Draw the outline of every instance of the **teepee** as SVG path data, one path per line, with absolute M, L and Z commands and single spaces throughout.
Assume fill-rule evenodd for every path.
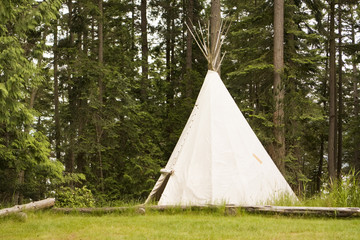
M 161 170 L 161 174 L 145 203 L 155 200 L 159 200 L 158 205 L 188 205 L 211 204 L 227 204 L 244 205 L 261 204 L 285 194 L 296 199 L 296 196 L 268 154 L 244 117 L 216 71 L 209 70 L 202 86 L 193 110 L 165 168 Z M 207 44 L 199 39 L 199 34 L 196 35 L 198 39 L 193 35 L 209 62 L 210 69 L 216 70 L 220 66 L 214 66 L 212 59 L 216 59 L 220 54 L 211 54 Z

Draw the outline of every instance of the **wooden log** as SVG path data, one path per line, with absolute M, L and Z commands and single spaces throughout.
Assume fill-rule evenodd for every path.
M 225 215 L 236 215 L 239 211 L 237 210 L 243 210 L 248 212 L 271 213 L 275 213 L 287 215 L 292 214 L 302 215 L 325 216 L 347 217 L 349 216 L 356 215 L 360 216 L 360 208 L 338 207 L 304 207 L 282 206 L 263 206 L 257 205 L 249 206 L 225 205 Z M 146 209 L 158 211 L 164 211 L 176 209 L 188 210 L 205 209 L 217 208 L 222 207 L 217 205 L 209 205 L 205 204 L 203 205 L 141 205 L 129 207 L 116 207 L 94 208 L 53 208 L 52 211 L 59 212 L 70 213 L 74 212 L 85 213 L 107 213 L 118 212 L 120 213 L 132 211 L 139 214 L 145 214 Z
M 235 205 L 230 204 L 225 206 L 225 214 L 227 215 L 231 213 L 230 215 L 235 215 L 240 209 L 244 210 L 248 212 L 263 212 L 285 214 L 283 215 L 289 214 L 310 215 L 317 216 L 315 215 L 346 217 L 354 215 L 360 216 L 360 208 L 342 207 L 317 207 L 283 206 L 270 206 L 252 205 L 247 206 Z M 148 206 L 146 207 L 155 210 L 163 211 L 168 209 L 177 208 L 184 209 L 182 210 L 196 208 L 200 209 L 213 208 L 220 207 L 216 205 L 209 205 L 205 204 L 203 205 L 158 205 Z
M 350 216 L 355 214 L 356 215 L 360 214 L 360 208 L 340 207 L 302 207 L 290 206 L 292 207 L 284 206 L 238 206 L 248 212 L 268 212 L 272 213 L 291 214 L 315 215 L 321 215 L 334 216 L 345 217 Z
M 195 205 L 154 205 L 146 206 L 146 208 L 150 208 L 150 209 L 163 211 L 169 209 L 181 209 L 185 210 L 190 209 L 204 209 L 215 208 L 222 207 L 218 205 L 206 204 L 197 204 Z
M 48 198 L 46 199 L 21 205 L 17 205 L 13 207 L 10 208 L 0 209 L 0 216 L 7 215 L 14 213 L 20 212 L 26 210 L 34 210 L 52 207 L 55 203 L 55 199 L 53 198 Z
M 138 208 L 136 207 L 105 207 L 101 208 L 53 208 L 52 211 L 54 212 L 73 213 L 77 213 L 75 212 L 82 213 L 104 213 L 121 212 L 125 212 L 125 211 L 133 209 L 134 210 Z
M 283 215 L 290 214 L 304 215 L 323 216 L 329 216 L 346 217 L 354 215 L 360 216 L 360 208 L 342 207 L 308 207 L 286 206 L 261 206 L 259 205 L 249 206 L 229 205 L 225 205 L 225 215 L 233 215 L 237 213 L 240 209 L 244 210 L 248 212 L 263 212 L 285 214 Z M 162 211 L 173 208 L 180 208 L 184 210 L 194 208 L 198 208 L 202 209 L 209 208 L 220 207 L 215 205 L 190 205 L 192 206 L 186 205 L 177 206 L 167 205 L 155 205 L 153 206 L 148 206 L 148 208 L 156 210 Z
M 53 212 L 72 213 L 94 213 L 98 214 L 117 213 L 121 213 L 128 212 L 136 213 L 142 215 L 144 215 L 146 211 L 145 207 L 142 205 L 137 205 L 139 206 L 123 207 L 112 207 L 92 208 L 53 208 L 52 210 Z
M 138 206 L 122 207 L 113 207 L 91 208 L 53 208 L 52 210 L 53 212 L 74 213 L 110 213 L 117 212 L 121 213 L 123 212 L 132 211 L 139 214 L 145 214 L 147 208 L 148 209 L 149 209 L 157 211 L 162 211 L 176 209 L 180 209 L 184 210 L 191 209 L 206 209 L 215 207 L 219 207 L 218 206 L 212 205 L 189 205 L 185 206 L 171 205 L 137 205 Z

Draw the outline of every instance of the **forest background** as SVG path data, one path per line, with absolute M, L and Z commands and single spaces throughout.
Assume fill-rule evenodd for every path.
M 149 193 L 166 163 L 189 116 L 207 71 L 207 63 L 187 30 L 185 22 L 206 24 L 210 14 L 210 3 L 203 0 L 50 0 L 46 1 L 24 0 L 1 0 L 0 5 L 0 204 L 20 203 L 52 196 L 62 187 L 89 189 L 99 204 L 115 201 L 143 200 Z M 300 196 L 319 194 L 329 181 L 342 178 L 351 171 L 360 172 L 359 62 L 360 10 L 357 0 L 269 0 L 256 0 L 248 1 L 222 0 L 221 5 L 222 17 L 231 20 L 231 27 L 221 51 L 227 52 L 221 68 L 221 77 L 249 123 L 295 192 Z M 283 39 L 275 38 L 274 9 L 279 2 L 283 2 L 284 23 L 278 26 L 284 32 Z M 275 48 L 280 44 L 284 49 L 280 72 L 276 70 Z

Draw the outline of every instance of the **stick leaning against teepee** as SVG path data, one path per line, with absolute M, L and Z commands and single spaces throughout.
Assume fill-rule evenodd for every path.
M 158 205 L 179 205 L 224 204 L 246 205 L 261 204 L 287 194 L 289 198 L 297 199 L 294 193 L 274 163 L 249 125 L 217 73 L 223 58 L 219 61 L 221 45 L 225 42 L 223 35 L 229 31 L 229 25 L 222 23 L 213 53 L 210 49 L 209 34 L 209 26 L 206 33 L 199 23 L 199 32 L 187 25 L 189 30 L 208 62 L 209 69 L 192 112 L 165 168 L 161 170 L 161 174 L 145 203 L 159 200 Z

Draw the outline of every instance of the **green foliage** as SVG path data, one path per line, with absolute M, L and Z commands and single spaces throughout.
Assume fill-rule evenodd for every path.
M 145 85 L 141 83 L 144 78 L 141 68 L 142 42 L 137 1 L 103 1 L 103 18 L 100 19 L 98 4 L 92 1 L 76 0 L 71 1 L 51 0 L 45 1 L 25 0 L 15 1 L 5 0 L 0 2 L 0 202 L 10 202 L 16 194 L 21 193 L 26 201 L 39 199 L 48 196 L 61 185 L 82 188 L 85 178 L 87 188 L 91 190 L 99 206 L 144 200 L 159 176 L 159 169 L 165 165 L 190 114 L 207 70 L 207 63 L 194 41 L 192 48 L 192 68 L 187 67 L 187 49 L 186 28 L 183 24 L 187 17 L 187 1 L 176 1 L 156 0 L 148 3 L 148 12 L 149 70 Z M 322 181 L 326 182 L 327 108 L 327 87 L 328 69 L 327 54 L 328 26 L 326 2 L 287 0 L 285 4 L 284 59 L 285 67 L 283 76 L 285 93 L 284 107 L 285 111 L 284 123 L 286 143 L 286 179 L 301 197 L 308 199 L 317 192 Z M 233 20 L 229 33 L 221 50 L 227 54 L 222 65 L 221 75 L 232 96 L 264 146 L 271 153 L 274 145 L 273 102 L 273 2 L 268 0 L 246 1 L 225 0 L 221 3 L 224 16 Z M 359 117 L 355 91 L 358 87 L 358 74 L 348 66 L 358 62 L 358 35 L 352 43 L 350 29 L 355 29 L 359 21 L 359 8 L 347 0 L 343 9 L 343 48 L 348 64 L 344 70 L 344 116 L 343 172 L 354 166 L 359 171 Z M 210 10 L 206 1 L 194 1 L 194 23 L 208 18 Z M 342 188 L 330 191 L 336 200 L 329 205 L 350 204 L 345 198 L 352 190 L 344 190 L 343 183 L 338 183 Z M 100 20 L 103 24 L 104 40 L 103 63 L 99 65 L 98 26 Z M 58 87 L 60 129 L 55 127 L 54 88 Z M 103 96 L 100 100 L 99 81 L 103 86 Z M 50 46 L 57 31 L 57 45 Z M 55 143 L 59 144 L 57 151 L 61 155 L 55 154 Z M 58 10 L 71 8 L 71 12 Z M 58 81 L 55 87 L 55 74 Z M 146 91 L 146 98 L 141 97 Z M 54 66 L 57 61 L 57 72 Z
M 58 0 L 41 2 L 28 0 L 14 2 L 5 0 L 0 2 L 0 129 L 0 170 L 1 174 L 0 191 L 1 201 L 10 201 L 14 193 L 23 195 L 34 200 L 44 197 L 55 186 L 51 184 L 61 179 L 62 167 L 56 162 L 50 160 L 50 146 L 49 141 L 45 134 L 34 129 L 33 125 L 37 112 L 30 103 L 30 97 L 43 80 L 42 71 L 40 64 L 36 65 L 34 59 L 38 61 L 42 58 L 45 42 L 35 42 L 31 37 L 33 33 L 43 25 L 49 25 L 62 3 Z
M 65 173 L 62 180 L 62 184 L 66 186 L 71 186 L 75 184 L 80 185 L 86 180 L 86 178 L 84 174 L 80 173 Z
M 94 207 L 95 205 L 95 200 L 91 191 L 85 186 L 81 187 L 83 188 L 79 188 L 75 187 L 74 189 L 69 187 L 60 187 L 56 192 L 56 196 L 55 194 L 56 201 L 55 206 L 58 207 L 80 208 L 83 207 Z
M 341 179 L 336 181 L 328 186 L 323 190 L 323 194 L 322 198 L 325 202 L 329 202 L 330 206 L 343 207 L 360 207 L 360 175 L 353 170 L 349 174 L 342 176 Z
M 283 87 L 285 91 L 284 108 L 284 120 L 286 155 L 285 162 L 286 168 L 285 177 L 298 194 L 304 190 L 303 184 L 312 186 L 306 190 L 314 194 L 319 163 L 319 153 L 326 137 L 326 111 L 322 105 L 322 101 L 324 92 L 323 75 L 324 58 L 322 56 L 324 49 L 322 44 L 325 37 L 314 29 L 313 22 L 314 16 L 307 9 L 307 5 L 302 4 L 298 1 L 285 1 L 284 32 L 284 61 L 285 67 L 283 77 Z M 227 84 L 229 90 L 253 129 L 269 153 L 273 154 L 274 137 L 273 114 L 274 110 L 273 91 L 273 6 L 271 1 L 259 1 L 246 3 L 233 1 L 226 1 L 227 10 L 234 20 L 228 38 L 228 43 L 224 47 L 229 53 L 223 65 L 223 79 Z
M 299 196 L 299 201 L 295 201 L 287 196 L 283 196 L 269 203 L 273 205 L 288 206 L 307 206 L 330 207 L 360 207 L 360 203 L 359 199 L 360 195 L 360 189 L 359 174 L 352 170 L 347 174 L 342 176 L 340 180 L 336 180 L 331 184 L 324 184 L 322 189 L 320 193 L 313 195 L 309 196 L 305 195 L 307 191 L 307 186 L 308 185 L 304 184 L 304 190 L 302 191 L 303 195 Z
M 271 199 L 265 203 L 262 204 L 265 205 L 282 206 L 297 206 L 303 204 L 303 203 L 300 196 L 296 196 L 298 197 L 298 199 L 294 198 L 294 197 L 287 194 L 282 194 L 282 195 L 275 197 L 272 199 Z

